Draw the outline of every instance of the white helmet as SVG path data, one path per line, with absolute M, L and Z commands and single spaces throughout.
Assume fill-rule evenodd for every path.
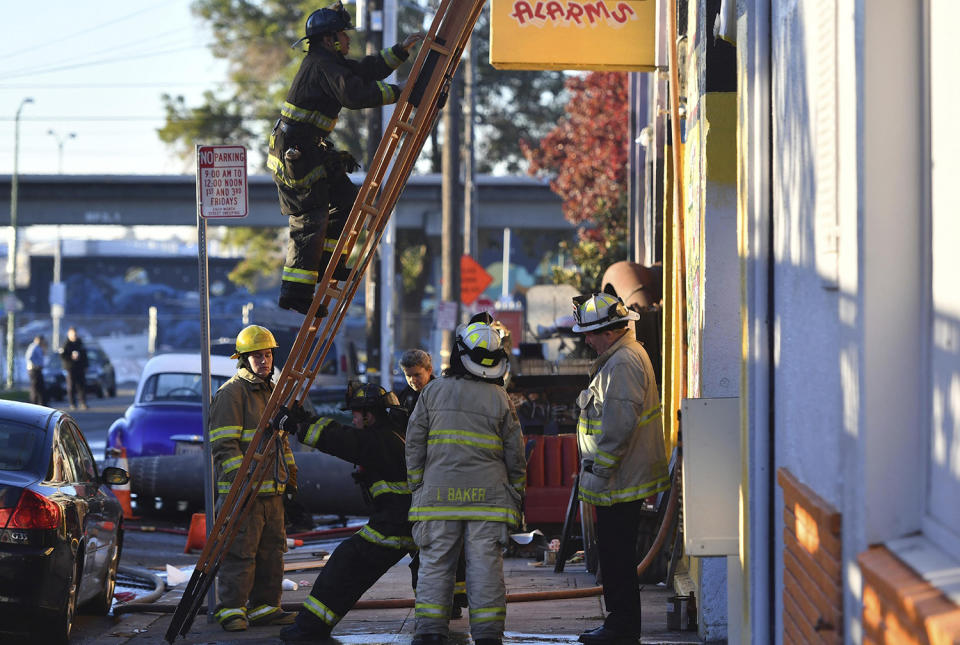
M 639 314 L 627 308 L 619 297 L 605 293 L 596 293 L 588 296 L 584 295 L 573 298 L 574 308 L 574 313 L 577 323 L 572 327 L 573 332 L 581 333 L 597 331 L 615 324 L 639 319 Z
M 485 379 L 498 379 L 503 377 L 509 367 L 509 361 L 502 344 L 502 335 L 493 323 L 493 319 L 488 315 L 480 314 L 471 319 L 470 323 L 458 327 L 456 341 L 461 361 L 465 369 L 475 376 Z

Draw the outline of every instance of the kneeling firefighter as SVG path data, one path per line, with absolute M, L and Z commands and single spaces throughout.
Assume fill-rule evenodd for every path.
M 368 523 L 336 548 L 318 576 L 294 624 L 281 630 L 280 637 L 287 642 L 311 642 L 328 638 L 333 628 L 375 582 L 404 556 L 416 550 L 407 516 L 410 504 L 404 455 L 404 437 L 408 415 L 399 405 L 396 395 L 375 384 L 348 387 L 346 406 L 341 407 L 353 412 L 353 426 L 347 426 L 327 417 L 312 417 L 297 403 L 289 409 L 281 406 L 273 421 L 274 427 L 296 434 L 301 443 L 355 464 L 359 469 L 353 474 L 372 508 Z
M 283 498 L 295 494 L 297 470 L 288 440 L 277 435 L 277 458 L 272 469 L 262 483 L 249 512 L 238 522 L 238 533 L 224 557 L 219 573 L 219 604 L 215 614 L 223 629 L 230 631 L 245 631 L 249 625 L 288 624 L 293 622 L 294 614 L 282 611 L 281 602 L 283 571 L 283 553 L 287 550 Z M 236 352 L 230 357 L 238 360 L 237 373 L 221 386 L 213 398 L 209 414 L 209 436 L 217 480 L 218 502 L 229 492 L 273 390 L 274 350 L 278 345 L 272 333 L 263 326 L 251 325 L 241 330 L 236 339 Z

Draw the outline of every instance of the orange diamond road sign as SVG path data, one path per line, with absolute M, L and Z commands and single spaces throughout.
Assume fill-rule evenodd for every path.
M 466 305 L 473 303 L 484 291 L 489 286 L 493 280 L 492 276 L 477 262 L 470 256 L 465 254 L 461 256 L 460 269 L 461 295 L 461 302 Z

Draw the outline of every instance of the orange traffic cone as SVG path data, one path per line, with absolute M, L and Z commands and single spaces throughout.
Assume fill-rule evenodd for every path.
M 205 513 L 194 513 L 191 518 L 186 544 L 184 549 L 184 553 L 190 553 L 193 549 L 202 550 L 206 542 L 206 517 Z
M 128 480 L 126 484 L 112 486 L 112 490 L 123 508 L 123 517 L 126 519 L 140 519 L 133 515 L 131 501 L 131 488 Z M 119 447 L 110 450 L 111 456 L 115 457 L 113 465 L 124 470 L 129 474 L 129 466 L 125 448 Z

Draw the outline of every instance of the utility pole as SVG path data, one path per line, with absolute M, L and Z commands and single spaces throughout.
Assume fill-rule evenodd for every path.
M 60 324 L 63 317 L 65 304 L 65 296 L 62 284 L 62 241 L 59 224 L 57 230 L 54 251 L 54 261 L 53 282 L 51 286 L 50 302 L 52 327 L 51 342 L 54 349 L 60 347 Z M 63 150 L 65 141 L 76 138 L 76 133 L 72 132 L 61 138 L 55 130 L 49 129 L 47 133 L 55 138 L 58 148 L 58 174 L 63 174 Z
M 454 303 L 459 311 L 460 289 L 459 264 L 461 255 L 458 222 L 460 216 L 459 181 L 460 125 L 460 114 L 461 108 L 458 89 L 458 75 L 450 83 L 448 97 L 443 111 L 444 139 L 442 163 L 442 273 L 441 300 Z M 441 347 L 441 365 L 449 366 L 454 340 L 454 332 L 445 329 L 442 336 Z M 459 321 L 459 314 L 455 319 Z
M 380 365 L 380 346 L 381 328 L 378 308 L 384 295 L 384 288 L 389 289 L 389 285 L 383 285 L 378 278 L 381 271 L 381 255 L 379 251 L 374 255 L 365 277 L 365 301 L 367 369 Z M 383 0 L 367 0 L 358 6 L 358 11 L 363 11 L 367 14 L 359 18 L 366 27 L 366 55 L 375 54 L 383 48 Z M 382 108 L 367 110 L 366 119 L 367 135 L 365 156 L 367 169 L 371 164 L 382 137 Z
M 16 304 L 17 304 L 15 293 L 16 285 L 17 223 L 19 131 L 21 111 L 26 104 L 33 103 L 33 98 L 27 97 L 22 100 L 16 112 L 15 119 L 15 134 L 13 166 L 11 180 L 11 199 L 10 222 L 11 232 L 8 250 L 8 293 L 6 305 L 7 311 L 6 383 L 6 389 L 11 390 L 14 384 L 14 360 Z
M 465 179 L 464 198 L 464 211 L 463 252 L 477 259 L 478 243 L 477 237 L 478 231 L 476 192 L 475 139 L 475 119 L 476 97 L 475 93 L 476 75 L 476 59 L 477 53 L 475 37 L 471 36 L 469 43 L 468 55 L 464 61 L 465 67 L 465 116 L 466 120 L 464 130 L 464 175 Z

